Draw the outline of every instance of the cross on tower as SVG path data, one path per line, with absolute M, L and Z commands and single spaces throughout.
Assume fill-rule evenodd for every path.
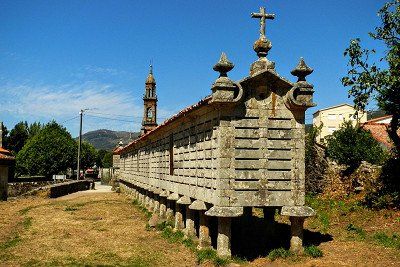
M 271 19 L 272 21 L 275 17 L 275 14 L 267 14 L 264 7 L 260 7 L 260 13 L 251 13 L 251 17 L 254 18 L 259 18 L 260 20 L 260 36 L 261 38 L 265 38 L 265 31 L 266 19 Z

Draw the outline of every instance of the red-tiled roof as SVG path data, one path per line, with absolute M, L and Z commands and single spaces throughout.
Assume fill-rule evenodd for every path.
M 14 160 L 15 158 L 9 151 L 1 147 L 0 148 L 0 159 L 3 160 Z
M 367 121 L 363 124 L 373 124 L 378 122 L 382 120 L 388 119 L 392 117 L 392 115 L 385 115 L 387 116 L 378 117 Z
M 157 126 L 157 127 L 143 135 L 142 135 L 137 139 L 133 141 L 124 147 L 120 148 L 122 147 L 117 148 L 112 152 L 115 154 L 119 154 L 124 151 L 125 151 L 133 146 L 140 141 L 146 139 L 150 135 L 162 128 L 168 125 L 179 118 L 184 116 L 188 113 L 202 106 L 208 105 L 211 99 L 211 96 L 208 96 L 201 100 L 197 103 L 186 108 L 185 108 L 170 118 L 166 120 L 161 124 Z
M 371 123 L 366 123 L 362 125 L 362 128 L 366 130 L 369 130 L 374 138 L 375 139 L 379 142 L 384 145 L 388 148 L 391 148 L 393 145 L 388 135 L 387 131 L 387 127 L 389 127 L 385 124 Z

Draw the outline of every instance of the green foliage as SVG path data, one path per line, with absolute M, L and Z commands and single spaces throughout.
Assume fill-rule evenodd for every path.
M 25 217 L 23 221 L 23 226 L 25 230 L 26 230 L 31 227 L 32 223 L 32 218 L 30 217 Z
M 399 235 L 395 234 L 394 234 L 391 236 L 389 236 L 382 232 L 379 232 L 374 234 L 373 239 L 379 244 L 385 247 L 389 247 L 393 248 L 400 249 L 400 239 Z
M 3 144 L 2 143 L 3 148 L 9 149 L 8 142 L 9 132 L 6 126 L 2 123 L 1 125 L 2 129 L 2 142 Z
M 102 165 L 104 168 L 108 168 L 112 167 L 113 163 L 113 156 L 112 152 L 110 152 L 108 151 L 102 158 L 101 163 L 102 161 Z
M 380 209 L 393 207 L 394 208 L 400 206 L 400 181 L 399 177 L 400 169 L 400 158 L 392 158 L 387 160 L 383 166 L 381 174 L 377 182 L 379 185 L 376 186 L 376 190 L 368 191 L 365 197 L 365 203 L 368 207 Z
M 318 218 L 320 222 L 321 226 L 321 230 L 324 234 L 325 233 L 328 231 L 330 225 L 330 221 L 329 214 L 326 212 L 322 211 L 318 214 Z
M 85 170 L 92 167 L 96 164 L 96 161 L 98 156 L 97 151 L 94 146 L 87 142 L 83 141 L 82 143 L 81 150 L 81 160 L 80 165 L 81 163 L 81 168 Z
M 96 165 L 103 168 L 108 168 L 112 167 L 112 152 L 103 149 L 99 149 L 101 150 L 98 150 L 98 154 L 96 162 Z
M 268 257 L 271 261 L 273 261 L 279 258 L 281 258 L 285 259 L 294 255 L 292 252 L 283 248 L 277 248 L 279 249 L 274 249 L 269 252 Z
M 381 19 L 381 25 L 375 28 L 375 32 L 369 34 L 371 38 L 382 42 L 387 48 L 383 51 L 384 57 L 379 61 L 385 61 L 388 67 L 384 69 L 379 68 L 376 63 L 370 61 L 370 55 L 376 51 L 362 48 L 360 39 L 355 39 L 351 40 L 350 45 L 343 54 L 349 58 L 349 64 L 348 76 L 342 78 L 342 85 L 350 87 L 349 96 L 354 98 L 354 102 L 357 108 L 361 110 L 365 109 L 371 99 L 375 99 L 380 109 L 384 110 L 388 114 L 392 115 L 392 120 L 388 129 L 388 133 L 395 146 L 395 152 L 399 157 L 400 153 L 400 137 L 397 131 L 400 127 L 400 94 L 399 92 L 400 84 L 400 0 L 390 0 L 377 12 Z
M 38 134 L 42 127 L 40 123 L 36 122 L 32 124 L 28 125 L 29 124 L 25 121 L 26 122 L 22 121 L 18 123 L 14 126 L 14 127 L 10 132 L 7 141 L 8 145 L 8 149 L 9 149 L 15 154 L 16 154 L 21 150 L 28 140 Z
M 207 261 L 209 261 L 213 262 L 215 266 L 224 266 L 230 263 L 230 260 L 226 258 L 219 257 L 214 249 L 210 248 L 206 248 L 208 249 L 202 249 L 197 251 L 197 260 L 198 264 L 201 264 Z
M 53 174 L 65 173 L 68 168 L 74 167 L 77 148 L 76 142 L 72 138 L 65 128 L 61 126 L 54 121 L 53 121 L 44 126 L 44 127 L 39 133 L 30 139 L 16 157 L 16 170 L 17 174 L 36 175 L 43 175 L 50 178 Z
M 323 253 L 321 249 L 314 245 L 312 245 L 304 248 L 304 251 L 305 255 L 306 255 L 313 258 L 318 258 L 323 256 Z
M 349 166 L 351 170 L 355 170 L 361 163 L 361 161 L 366 161 L 373 164 L 382 164 L 388 156 L 383 150 L 379 143 L 372 137 L 371 133 L 357 126 L 353 126 L 351 121 L 345 121 L 339 130 L 335 131 L 332 135 L 327 137 L 327 155 L 336 161 L 340 164 L 344 164 Z

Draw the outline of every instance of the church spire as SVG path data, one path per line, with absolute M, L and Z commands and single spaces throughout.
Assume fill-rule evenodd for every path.
M 155 79 L 153 75 L 153 67 L 150 63 L 149 73 L 146 79 L 145 84 L 145 93 L 143 97 L 144 105 L 144 111 L 142 123 L 141 133 L 144 134 L 153 129 L 157 126 L 157 117 L 156 119 L 157 111 L 157 102 L 156 87 L 156 83 Z

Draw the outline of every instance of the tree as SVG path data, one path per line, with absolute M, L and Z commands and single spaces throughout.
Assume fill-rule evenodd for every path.
M 77 147 L 76 142 L 67 131 L 65 128 L 53 121 L 44 126 L 42 130 L 40 130 L 38 134 L 29 139 L 26 144 L 17 155 L 16 160 L 16 174 L 37 175 L 43 175 L 47 177 L 50 177 L 54 174 L 66 173 L 66 169 L 75 167 L 74 164 L 76 160 Z
M 357 126 L 353 126 L 351 121 L 345 121 L 339 130 L 335 131 L 332 135 L 327 137 L 327 156 L 335 160 L 340 164 L 344 164 L 349 166 L 349 171 L 355 170 L 360 165 L 363 160 L 373 164 L 383 164 L 387 157 L 379 143 L 373 138 L 371 133 Z
M 392 115 L 392 119 L 388 130 L 388 134 L 395 146 L 395 155 L 400 156 L 400 138 L 398 130 L 400 126 L 400 27 L 400 0 L 392 0 L 387 3 L 379 10 L 378 14 L 381 19 L 381 25 L 375 28 L 375 32 L 369 33 L 370 37 L 383 43 L 386 47 L 385 56 L 380 60 L 387 62 L 387 69 L 380 69 L 375 62 L 370 62 L 370 55 L 376 51 L 362 48 L 360 39 L 351 39 L 350 46 L 345 50 L 344 55 L 349 57 L 349 67 L 348 76 L 342 78 L 343 85 L 350 87 L 349 93 L 349 97 L 354 97 L 355 106 L 360 110 L 364 110 L 371 99 L 375 99 L 380 109 L 384 110 L 388 114 Z
M 107 152 L 102 159 L 102 166 L 105 168 L 111 168 L 113 164 L 113 156 L 112 152 L 108 151 Z
M 8 144 L 8 135 L 9 133 L 7 127 L 3 124 L 1 124 L 2 128 L 2 147 L 8 149 L 9 149 Z
M 31 138 L 39 133 L 39 132 L 43 127 L 41 123 L 39 122 L 35 122 L 31 124 L 30 124 L 28 128 L 28 138 Z
M 22 122 L 17 123 L 14 127 L 10 132 L 8 142 L 9 149 L 15 154 L 16 154 L 22 149 L 29 137 L 28 129 L 28 125 L 26 121 L 25 122 L 21 121 Z
M 96 163 L 98 156 L 97 152 L 94 146 L 89 143 L 84 141 L 83 143 L 82 141 L 81 154 L 81 166 L 85 171 L 85 169 L 93 167 Z

